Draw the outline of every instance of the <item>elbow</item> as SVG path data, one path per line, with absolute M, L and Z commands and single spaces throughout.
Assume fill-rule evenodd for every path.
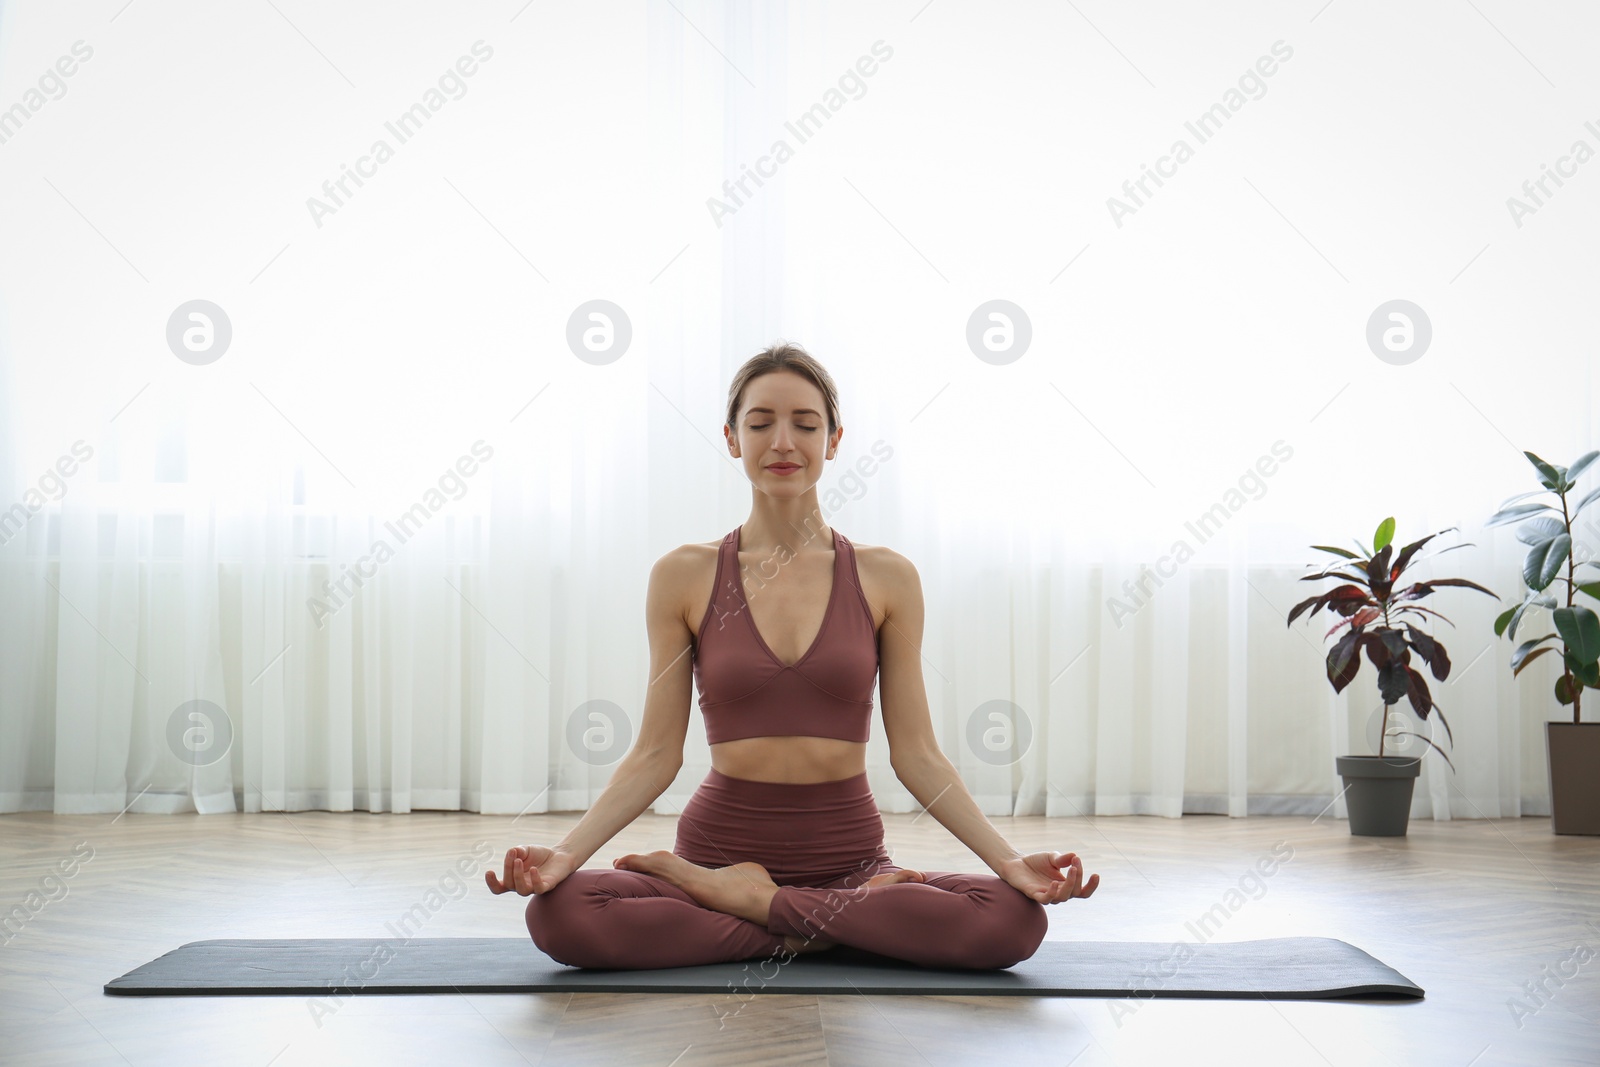
M 891 759 L 891 768 L 899 781 L 909 785 L 911 780 L 921 776 L 931 769 L 952 766 L 944 755 L 935 747 L 934 749 L 918 749 L 908 753 L 895 755 Z
M 683 755 L 681 749 L 675 751 L 666 747 L 636 745 L 629 753 L 626 760 L 661 784 L 663 790 L 677 777 L 684 763 Z

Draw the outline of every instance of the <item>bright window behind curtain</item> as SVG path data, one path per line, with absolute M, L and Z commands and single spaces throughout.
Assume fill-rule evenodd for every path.
M 1381 715 L 1370 666 L 1336 699 L 1322 674 L 1324 618 L 1284 627 L 1313 544 L 1348 544 L 1392 513 L 1404 541 L 1456 525 L 1438 544 L 1474 543 L 1418 570 L 1520 595 L 1521 544 L 1483 522 L 1503 498 L 1536 487 L 1521 448 L 1564 464 L 1600 442 L 1583 236 L 1596 222 L 1585 169 L 1525 192 L 1592 132 L 1559 90 L 1585 70 L 1579 34 L 1536 24 L 1504 27 L 1523 54 L 1467 12 L 1364 12 L 1168 6 L 1157 14 L 1043 5 L 682 4 L 559 9 L 512 5 L 81 11 L 38 4 L 0 13 L 0 473 L 0 810 L 544 810 L 586 807 L 637 730 L 649 674 L 642 607 L 650 564 L 678 543 L 716 540 L 748 516 L 751 490 L 719 439 L 728 378 L 748 355 L 779 338 L 802 341 L 841 385 L 845 438 L 819 489 L 828 519 L 858 543 L 889 545 L 918 565 L 927 602 L 923 676 L 940 741 L 991 814 L 1343 812 L 1332 757 L 1374 751 Z M 1489 597 L 1444 589 L 1430 599 L 1457 672 L 1435 690 L 1454 728 L 1456 775 L 1429 757 L 1413 814 L 1444 818 L 1546 813 L 1542 721 L 1557 717 L 1549 658 L 1512 680 Z M 1380 359 L 1386 305 L 1403 299 L 1427 316 L 1428 348 L 1410 364 Z M 884 810 L 911 810 L 878 725 L 868 767 Z M 674 813 L 710 762 L 695 712 L 682 775 L 656 807 Z M 232 338 L 214 363 L 183 347 L 219 327 L 201 299 L 223 310 Z M 585 348 L 621 323 L 630 337 L 619 355 Z M 215 761 L 180 755 L 224 733 Z M 1592 513 L 1576 551 L 1595 556 Z

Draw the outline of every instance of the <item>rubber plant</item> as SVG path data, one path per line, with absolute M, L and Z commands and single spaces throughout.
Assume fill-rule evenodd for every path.
M 1437 712 L 1453 748 L 1453 734 L 1422 673 L 1412 665 L 1412 652 L 1428 666 L 1436 680 L 1444 681 L 1452 666 L 1444 646 L 1408 617 L 1415 616 L 1420 623 L 1429 615 L 1451 622 L 1440 613 L 1417 603 L 1440 587 L 1466 587 L 1500 599 L 1493 592 L 1470 580 L 1459 578 L 1432 579 L 1398 587 L 1405 569 L 1418 559 L 1417 552 L 1433 538 L 1456 528 L 1452 526 L 1393 551 L 1394 517 L 1387 517 L 1377 526 L 1370 551 L 1358 541 L 1354 542 L 1364 555 L 1340 547 L 1313 545 L 1314 549 L 1340 557 L 1340 561 L 1299 580 L 1341 579 L 1341 585 L 1298 603 L 1288 615 L 1288 625 L 1309 608 L 1309 619 L 1325 607 L 1345 618 L 1326 633 L 1325 639 L 1345 630 L 1326 655 L 1326 673 L 1336 693 L 1348 686 L 1358 673 L 1363 649 L 1377 671 L 1378 689 L 1385 705 L 1384 722 L 1388 722 L 1389 707 L 1406 698 L 1417 716 L 1425 722 L 1430 712 Z M 1455 769 L 1447 753 L 1431 740 L 1413 731 L 1399 731 L 1427 742 Z M 1459 544 L 1422 558 L 1430 559 L 1469 544 Z M 1386 729 L 1380 732 L 1378 757 L 1382 759 Z
M 1567 468 L 1548 463 L 1529 451 L 1524 454 L 1537 471 L 1542 488 L 1508 498 L 1486 524 L 1491 527 L 1522 521 L 1517 531 L 1517 539 L 1530 546 L 1521 571 L 1526 588 L 1523 602 L 1501 614 L 1495 621 L 1495 634 L 1515 641 L 1517 628 L 1531 607 L 1551 609 L 1556 632 L 1528 640 L 1516 647 L 1511 659 L 1514 675 L 1555 647 L 1543 643 L 1555 638 L 1560 644 L 1564 672 L 1555 680 L 1555 696 L 1561 705 L 1572 705 L 1574 723 L 1581 722 L 1581 700 L 1583 688 L 1600 688 L 1600 617 L 1589 607 L 1573 600 L 1578 592 L 1600 600 L 1600 573 L 1585 576 L 1590 580 L 1579 580 L 1578 567 L 1588 567 L 1600 572 L 1600 564 L 1590 561 L 1575 564 L 1572 557 L 1573 525 L 1586 507 L 1600 499 L 1600 487 L 1591 491 L 1572 507 L 1567 499 L 1582 474 L 1600 457 L 1600 451 L 1589 451 Z M 1523 502 L 1546 493 L 1554 493 L 1560 507 L 1548 502 Z M 1557 583 L 1564 583 L 1565 603 L 1548 590 Z

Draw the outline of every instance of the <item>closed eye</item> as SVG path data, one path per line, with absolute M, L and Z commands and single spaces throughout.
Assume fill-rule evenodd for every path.
M 762 430 L 768 428 L 772 424 L 763 424 L 761 425 L 752 425 L 748 428 L 752 430 Z M 809 432 L 815 432 L 820 428 L 816 427 L 796 427 L 799 429 Z

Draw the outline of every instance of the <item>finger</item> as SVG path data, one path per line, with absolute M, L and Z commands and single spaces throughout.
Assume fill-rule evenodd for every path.
M 513 885 L 513 860 L 520 855 L 520 848 L 514 847 L 507 850 L 504 859 L 504 868 L 501 880 L 508 888 Z
M 492 870 L 487 870 L 484 872 L 486 882 L 491 892 L 497 894 L 503 892 L 503 889 L 497 884 L 497 880 Z
M 1075 853 L 1065 853 L 1058 858 L 1051 860 L 1051 876 L 1063 878 L 1067 877 L 1072 869 L 1081 869 L 1082 861 Z

